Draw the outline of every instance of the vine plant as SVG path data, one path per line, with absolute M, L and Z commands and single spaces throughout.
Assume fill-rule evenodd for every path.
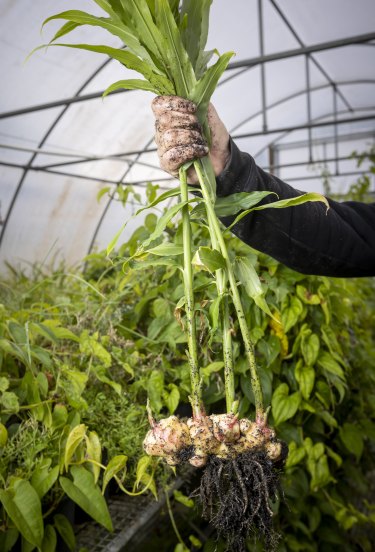
M 164 457 L 171 466 L 186 461 L 197 467 L 205 467 L 199 492 L 205 513 L 228 541 L 232 550 L 244 550 L 246 537 L 254 525 L 272 542 L 270 499 L 276 496 L 278 481 L 276 470 L 286 457 L 286 446 L 276 439 L 274 430 L 267 425 L 267 412 L 264 407 L 262 388 L 255 360 L 254 352 L 238 287 L 238 280 L 245 284 L 250 281 L 255 288 L 261 288 L 259 279 L 250 263 L 238 261 L 233 264 L 226 247 L 218 215 L 235 215 L 234 224 L 251 211 L 269 208 L 289 207 L 308 201 L 326 201 L 319 194 L 306 194 L 293 200 L 261 202 L 270 192 L 258 192 L 234 194 L 228 198 L 216 198 L 215 177 L 209 156 L 192 162 L 199 180 L 201 197 L 188 198 L 190 190 L 187 183 L 187 165 L 180 168 L 180 186 L 161 195 L 148 206 L 150 207 L 177 195 L 181 199 L 161 217 L 151 235 L 125 264 L 151 254 L 167 265 L 171 257 L 183 258 L 181 269 L 185 293 L 177 307 L 184 308 L 191 379 L 191 396 L 192 417 L 185 422 L 173 415 L 156 423 L 148 407 L 151 429 L 145 438 L 144 447 L 148 454 Z M 82 49 L 107 55 L 145 78 L 121 80 L 109 86 L 104 96 L 120 88 L 146 90 L 161 95 L 174 95 L 194 101 L 208 144 L 211 139 L 206 117 L 209 101 L 234 52 L 225 53 L 208 67 L 217 50 L 206 51 L 211 0 L 136 0 L 92 0 L 106 12 L 106 17 L 99 17 L 77 10 L 70 10 L 49 17 L 44 23 L 53 20 L 65 20 L 64 24 L 51 40 L 50 44 Z M 193 267 L 198 264 L 211 273 L 217 288 L 217 297 L 212 310 L 216 329 L 222 333 L 225 374 L 226 413 L 207 416 L 202 399 L 202 378 L 197 355 L 196 307 L 194 298 Z M 229 302 L 233 303 L 241 332 L 255 400 L 255 422 L 238 419 L 238 404 L 235 395 Z M 57 40 L 82 25 L 99 26 L 122 40 L 127 49 L 98 45 L 57 43 Z M 182 216 L 183 234 L 182 247 L 159 242 L 167 223 L 178 214 Z M 211 244 L 192 251 L 191 220 L 201 219 L 203 214 L 208 227 Z M 115 246 L 121 230 L 108 247 L 109 254 Z M 260 306 L 270 314 L 264 299 Z M 192 209 L 191 202 L 198 204 Z

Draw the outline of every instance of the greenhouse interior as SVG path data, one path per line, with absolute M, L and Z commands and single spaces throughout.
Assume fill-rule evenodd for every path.
M 0 0 L 2 86 L 0 100 L 0 552 L 269 552 L 372 552 L 375 548 L 375 7 L 373 0 L 65 0 Z

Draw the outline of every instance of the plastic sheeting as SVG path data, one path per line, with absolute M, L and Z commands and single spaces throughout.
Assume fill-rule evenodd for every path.
M 102 92 L 109 84 L 131 73 L 117 63 L 97 54 L 55 47 L 36 52 L 26 64 L 25 57 L 36 46 L 50 38 L 60 23 L 51 21 L 40 36 L 40 23 L 49 15 L 72 8 L 100 14 L 98 6 L 90 0 L 54 0 L 53 4 L 41 0 L 0 0 L 1 84 L 0 99 L 0 212 L 2 225 L 0 260 L 3 269 L 5 262 L 26 267 L 35 261 L 49 265 L 63 260 L 69 265 L 77 263 L 91 250 L 105 247 L 126 218 L 134 212 L 134 204 L 125 208 L 105 196 L 98 202 L 97 195 L 104 185 L 114 189 L 117 182 L 133 183 L 144 196 L 146 181 L 159 181 L 164 188 L 176 183 L 160 170 L 153 142 L 153 120 L 150 109 L 151 95 L 141 92 L 126 92 L 107 97 L 91 99 L 85 96 Z M 299 55 L 252 66 L 227 70 L 212 100 L 240 148 L 252 154 L 259 164 L 302 190 L 323 192 L 321 173 L 329 170 L 331 191 L 343 193 L 362 171 L 350 157 L 353 150 L 362 151 L 374 145 L 375 125 L 375 45 L 374 40 L 316 52 L 308 57 Z M 209 46 L 220 51 L 235 50 L 237 62 L 373 32 L 375 28 L 375 3 L 370 0 L 272 0 L 213 0 Z M 117 39 L 97 28 L 81 27 L 66 41 L 121 46 Z M 363 121 L 327 126 L 314 126 L 320 122 L 334 121 L 362 117 Z M 259 5 L 262 9 L 263 51 L 261 47 Z M 124 240 L 138 223 L 133 221 L 124 234 Z

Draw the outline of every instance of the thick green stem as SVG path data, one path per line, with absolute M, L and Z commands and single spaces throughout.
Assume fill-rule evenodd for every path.
M 234 373 L 232 347 L 232 338 L 230 325 L 229 308 L 228 296 L 227 294 L 223 297 L 221 306 L 222 316 L 223 351 L 224 364 L 225 382 L 226 406 L 228 413 L 233 411 L 235 408 L 235 396 Z
M 187 325 L 188 353 L 190 367 L 191 387 L 191 393 L 190 400 L 193 412 L 193 417 L 200 418 L 202 414 L 203 408 L 201 397 L 201 380 L 199 371 L 195 317 L 192 269 L 191 244 L 191 231 L 189 213 L 189 206 L 185 205 L 182 209 L 183 239 L 183 250 L 184 264 L 183 273 L 185 300 L 185 306 Z M 188 202 L 188 191 L 186 169 L 180 168 L 180 180 L 181 202 Z
M 262 419 L 264 416 L 263 395 L 259 376 L 257 370 L 253 346 L 251 340 L 236 281 L 224 239 L 221 231 L 219 222 L 214 210 L 213 190 L 215 189 L 212 182 L 206 182 L 206 179 L 212 178 L 211 174 L 210 161 L 207 157 L 193 163 L 200 183 L 202 195 L 205 202 L 209 224 L 215 234 L 222 255 L 225 261 L 226 269 L 233 301 L 237 315 L 245 348 L 245 352 L 249 365 L 251 377 L 251 382 L 255 399 L 256 417 Z

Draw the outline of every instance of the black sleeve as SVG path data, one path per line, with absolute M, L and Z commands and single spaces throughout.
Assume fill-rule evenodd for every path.
M 287 266 L 302 273 L 309 274 L 343 277 L 375 276 L 375 203 L 367 204 L 356 202 L 338 202 L 328 199 L 330 207 L 329 211 L 322 202 L 307 203 L 299 206 L 282 209 L 271 209 L 250 213 L 233 227 L 233 233 L 250 246 L 273 257 Z M 226 167 L 217 179 L 217 196 L 224 196 L 239 192 L 264 191 L 276 192 L 280 199 L 295 197 L 304 193 L 293 188 L 276 177 L 265 172 L 257 166 L 254 160 L 249 154 L 241 152 L 231 140 L 231 157 Z M 226 217 L 221 219 L 226 226 L 233 222 L 234 217 Z M 271 202 L 276 197 L 271 195 L 270 199 L 266 198 L 263 202 Z

